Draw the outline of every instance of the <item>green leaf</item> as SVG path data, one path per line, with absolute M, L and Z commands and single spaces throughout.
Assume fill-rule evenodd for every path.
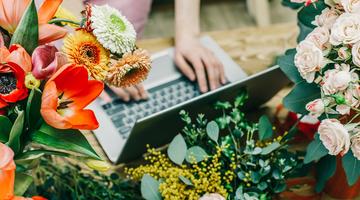
M 297 83 L 303 81 L 305 80 L 301 77 L 299 72 L 294 63 L 294 59 L 296 52 L 296 50 L 294 49 L 290 49 L 282 56 L 278 58 L 277 63 L 280 67 L 280 68 L 292 82 Z
M 307 164 L 315 160 L 317 160 L 327 155 L 328 153 L 328 151 L 322 143 L 323 142 L 319 139 L 319 135 L 317 133 L 315 136 L 315 139 L 308 145 L 305 157 L 304 159 L 304 163 Z
M 323 190 L 328 179 L 334 175 L 336 170 L 336 157 L 334 156 L 329 155 L 322 158 L 317 165 L 317 169 L 316 173 L 317 177 L 317 181 L 315 189 L 318 193 L 322 191 Z
M 146 174 L 142 177 L 141 184 L 141 193 L 143 198 L 147 200 L 160 200 L 162 199 L 161 195 L 159 191 L 159 187 L 160 183 L 148 174 Z
M 37 150 L 30 150 L 17 155 L 15 158 L 15 161 L 19 160 L 23 160 L 34 159 L 41 157 L 45 155 L 52 155 L 66 157 L 72 156 L 70 154 L 63 152 L 56 151 L 43 149 L 39 149 Z
M 264 115 L 259 120 L 259 136 L 260 140 L 264 140 L 269 139 L 272 137 L 273 133 L 272 125 L 268 117 Z
M 179 165 L 183 165 L 182 164 L 185 159 L 187 150 L 187 146 L 183 137 L 181 134 L 178 134 L 171 142 L 167 151 L 169 157 L 171 161 Z
M 10 132 L 12 127 L 12 124 L 10 120 L 5 116 L 0 115 L 0 142 L 5 143 L 8 141 Z
M 32 0 L 27 8 L 24 13 L 11 39 L 11 44 L 19 44 L 31 55 L 33 51 L 38 45 L 39 32 L 37 11 L 34 0 Z
M 352 151 L 349 151 L 342 159 L 342 165 L 344 169 L 347 179 L 347 181 L 349 185 L 350 186 L 354 185 L 358 180 L 360 175 L 360 160 L 359 160 L 353 155 Z
M 21 146 L 20 139 L 23 132 L 24 122 L 24 111 L 20 111 L 18 114 L 18 116 L 14 123 L 14 124 L 10 132 L 9 139 L 7 143 L 8 146 L 11 147 L 15 154 L 19 153 Z
M 279 148 L 281 146 L 280 143 L 276 142 L 272 143 L 266 147 L 262 149 L 261 155 L 267 155 L 271 153 L 275 150 Z
M 26 109 L 26 119 L 28 126 L 32 129 L 38 128 L 36 126 L 41 118 L 40 110 L 41 108 L 41 100 L 42 94 L 40 90 L 36 89 L 32 89 L 28 98 Z
M 320 91 L 319 87 L 315 84 L 310 84 L 304 81 L 297 83 L 291 92 L 284 98 L 283 102 L 285 107 L 292 111 L 296 113 L 304 114 L 308 114 L 308 112 L 305 108 L 306 104 L 315 99 L 320 98 Z
M 181 175 L 180 174 L 179 178 L 182 182 L 188 186 L 193 186 L 193 183 L 187 178 Z
M 47 147 L 79 153 L 96 159 L 100 159 L 100 158 L 95 151 L 88 142 L 84 135 L 78 130 L 64 130 L 56 129 L 44 123 L 38 131 L 34 131 L 31 135 L 33 142 L 47 146 Z
M 282 0 L 282 5 L 288 7 L 292 9 L 298 9 L 304 6 L 304 3 L 296 3 L 292 2 L 289 0 Z
M 243 200 L 244 198 L 243 190 L 243 186 L 239 186 L 236 191 L 235 195 L 235 199 L 238 200 Z
M 27 190 L 31 184 L 32 184 L 33 180 L 32 176 L 28 175 L 24 173 L 16 173 L 15 179 L 14 192 L 16 196 L 22 196 Z
M 217 143 L 218 143 L 219 133 L 219 127 L 217 123 L 214 121 L 212 121 L 208 123 L 206 129 L 208 137 Z
M 252 171 L 251 174 L 251 179 L 253 183 L 258 184 L 260 182 L 261 176 L 258 172 L 256 172 Z
M 204 160 L 208 157 L 208 155 L 204 149 L 198 146 L 193 146 L 187 150 L 186 157 L 186 161 L 189 163 L 194 163 L 194 160 L 197 164 L 198 163 Z

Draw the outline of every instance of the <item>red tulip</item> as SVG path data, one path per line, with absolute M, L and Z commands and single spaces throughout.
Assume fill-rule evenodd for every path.
M 31 57 L 30 56 L 22 46 L 16 44 L 9 46 L 9 48 L 8 50 L 5 46 L 1 47 L 0 45 L 0 63 L 12 62 L 17 64 L 19 66 L 26 72 L 30 72 L 32 68 L 31 59 Z
M 99 124 L 92 110 L 85 109 L 85 107 L 98 97 L 103 90 L 104 86 L 102 82 L 95 80 L 89 80 L 88 77 L 89 77 L 87 69 L 81 65 L 70 64 L 62 67 L 49 79 L 44 88 L 43 92 L 41 108 L 41 113 L 46 123 L 53 127 L 60 129 L 73 129 L 92 130 L 98 128 Z
M 25 77 L 25 73 L 23 69 L 18 65 L 12 62 L 7 62 L 9 63 L 0 63 L 0 109 L 5 107 L 10 103 L 14 103 L 20 100 L 21 100 L 25 99 L 28 95 L 28 91 L 24 83 Z
M 35 78 L 40 79 L 40 80 L 48 78 L 52 75 L 57 71 L 57 69 L 66 64 L 67 60 L 66 56 L 60 52 L 59 52 L 55 46 L 51 45 L 44 45 L 37 47 L 34 51 L 32 55 L 32 63 L 33 67 L 32 74 L 33 74 Z

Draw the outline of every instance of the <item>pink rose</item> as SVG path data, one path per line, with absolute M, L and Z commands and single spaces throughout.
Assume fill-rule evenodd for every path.
M 318 118 L 316 117 L 318 117 L 324 113 L 325 109 L 324 101 L 321 99 L 316 99 L 316 100 L 309 102 L 306 106 L 306 111 L 307 109 L 310 113 L 310 116 Z
M 341 3 L 345 11 L 349 13 L 360 13 L 360 1 L 358 0 L 341 0 Z
M 330 155 L 337 155 L 339 154 L 343 156 L 347 153 L 350 147 L 350 135 L 345 127 L 336 119 L 326 119 L 321 122 L 321 123 L 318 129 L 318 134 L 319 132 L 320 139 L 325 147 L 328 149 Z
M 212 193 L 210 194 L 206 194 L 199 199 L 200 200 L 224 200 L 226 199 L 219 194 L 217 193 Z
M 329 29 L 328 29 L 324 27 L 316 27 L 306 38 L 306 40 L 308 40 L 312 42 L 320 49 L 324 51 L 331 48 L 328 47 L 332 45 L 329 43 L 330 35 Z
M 325 95 L 335 94 L 339 91 L 341 91 L 345 90 L 353 79 L 353 73 L 348 70 L 350 70 L 350 66 L 346 64 L 343 64 L 339 65 L 335 65 L 336 69 L 329 70 L 325 72 L 324 82 L 323 83 L 322 88 L 324 92 Z
M 327 8 L 323 10 L 321 14 L 316 16 L 315 19 L 316 20 L 312 22 L 313 24 L 320 27 L 324 27 L 328 29 L 330 29 L 332 27 L 336 20 L 339 16 L 338 12 L 334 9 L 331 9 Z
M 355 135 L 351 138 L 351 149 L 353 153 L 354 156 L 359 160 L 360 160 L 360 133 L 359 133 Z
M 41 45 L 35 49 L 32 55 L 32 60 L 33 68 L 32 72 L 35 78 L 40 79 L 44 79 L 48 78 L 57 71 L 57 69 L 67 63 L 67 60 L 65 55 L 58 51 L 56 47 L 51 45 Z

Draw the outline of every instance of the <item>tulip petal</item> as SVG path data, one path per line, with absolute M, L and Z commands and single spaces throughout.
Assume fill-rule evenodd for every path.
M 1 48 L 5 46 L 5 42 L 3 37 L 0 31 L 0 48 Z
M 73 115 L 69 116 L 66 117 L 68 121 L 72 124 L 72 129 L 89 130 L 93 130 L 98 128 L 99 126 L 99 124 L 97 120 L 93 111 L 89 110 L 76 110 Z
M 67 33 L 67 31 L 65 28 L 50 24 L 39 24 L 39 43 L 40 45 L 52 42 L 53 41 L 63 38 Z
M 13 1 L 1 0 L 0 3 L 0 26 L 2 27 L 10 33 L 14 33 L 17 26 L 20 21 L 23 14 L 26 8 L 29 4 L 30 0 L 17 0 Z
M 46 123 L 53 127 L 60 129 L 67 129 L 71 128 L 71 124 L 66 121 L 64 117 L 60 115 L 57 111 L 58 101 L 58 94 L 55 82 L 48 82 L 45 87 L 43 93 L 42 98 L 41 109 L 40 111 Z
M 44 79 L 55 73 L 57 69 L 56 56 L 57 51 L 58 51 L 56 47 L 52 45 L 43 45 L 38 47 L 34 50 L 34 51 L 32 55 L 32 63 L 34 67 L 32 72 L 35 78 L 40 79 Z
M 48 21 L 52 19 L 57 11 L 63 0 L 44 0 L 44 1 L 40 7 L 39 11 L 38 12 L 39 24 L 44 24 L 48 23 Z
M 9 48 L 10 54 L 7 58 L 6 62 L 11 62 L 15 63 L 21 67 L 25 72 L 30 72 L 32 69 L 31 58 L 24 48 L 19 45 L 15 44 L 16 45 L 11 45 Z
M 68 96 L 66 97 L 77 103 L 75 104 L 71 104 L 69 105 L 71 108 L 82 109 L 84 108 L 97 98 L 103 90 L 104 89 L 104 85 L 102 82 L 95 80 L 89 80 L 87 86 L 77 93 L 73 93 L 73 96 Z
M 0 109 L 4 108 L 9 105 L 4 101 L 0 99 Z
M 14 154 L 12 150 L 7 146 L 4 144 L 0 143 L 0 156 L 1 154 L 0 163 L 0 197 L 3 199 L 10 199 L 12 198 L 14 194 L 13 194 L 15 178 L 15 171 L 16 167 L 14 162 L 13 159 Z
M 3 46 L 4 47 L 0 47 L 0 63 L 2 63 L 6 62 L 7 59 L 10 54 L 9 50 L 5 47 Z

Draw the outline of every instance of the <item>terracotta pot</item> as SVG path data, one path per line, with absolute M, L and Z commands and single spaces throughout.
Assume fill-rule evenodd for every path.
M 337 156 L 337 167 L 334 176 L 329 179 L 325 187 L 324 192 L 328 195 L 333 198 L 344 200 L 348 200 L 353 199 L 359 196 L 360 194 L 360 180 L 359 180 L 352 186 L 351 187 L 348 185 L 346 175 L 342 165 L 342 162 L 341 157 Z

